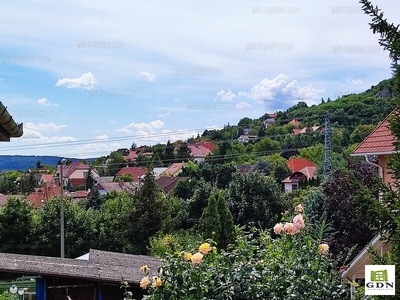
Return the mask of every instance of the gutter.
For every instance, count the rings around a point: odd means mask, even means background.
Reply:
[[[8,113],[7,108],[3,105],[1,101],[0,102],[0,126],[8,133],[10,137],[21,137],[23,134],[23,124],[18,124],[13,120],[12,116]]]

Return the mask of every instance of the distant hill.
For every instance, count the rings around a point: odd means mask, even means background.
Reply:
[[[0,155],[0,172],[11,170],[16,170],[25,171],[31,168],[35,168],[38,161],[43,165],[57,166],[57,163],[64,157],[52,156],[38,156],[30,155],[32,156],[16,155]],[[72,158],[71,157],[71,161],[79,161],[82,159]],[[92,159],[84,159],[88,162],[95,160],[94,158]]]

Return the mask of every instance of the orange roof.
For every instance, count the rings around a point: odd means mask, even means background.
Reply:
[[[368,137],[366,137],[354,151],[351,156],[358,156],[378,154],[390,154],[394,152],[395,148],[393,143],[396,139],[392,134],[389,127],[389,119],[393,114],[393,112],[383,120],[371,133]]]
[[[290,158],[287,163],[292,173],[297,172],[301,170],[306,167],[316,167],[316,165],[310,161],[304,158]]]
[[[169,166],[167,170],[166,169],[162,175],[163,176],[174,176],[179,172],[180,172],[185,164],[184,162],[181,163],[174,163]]]

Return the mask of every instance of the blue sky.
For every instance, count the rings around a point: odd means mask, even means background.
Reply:
[[[300,0],[239,1],[141,1],[21,1],[4,1],[0,12],[2,44],[0,51],[0,99],[7,107],[16,122],[24,124],[24,136],[0,145],[0,154],[35,155],[53,155],[82,158],[100,156],[122,147],[130,147],[133,140],[139,145],[160,143],[188,138],[211,128],[221,128],[225,124],[236,124],[243,117],[258,118],[265,113],[286,109],[301,100],[311,105],[320,103],[322,97],[334,99],[341,95],[363,91],[391,76],[389,55],[378,46],[378,36],[373,34],[368,24],[372,19],[363,13],[357,0],[335,0],[315,2]],[[381,8],[390,22],[400,24],[400,2],[391,0],[373,0]]]

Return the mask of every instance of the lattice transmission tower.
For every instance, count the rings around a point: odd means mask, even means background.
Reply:
[[[330,120],[330,116],[326,115],[324,118],[324,151],[323,172],[323,181],[326,182],[330,180],[332,173],[332,147],[331,142],[332,132]]]

